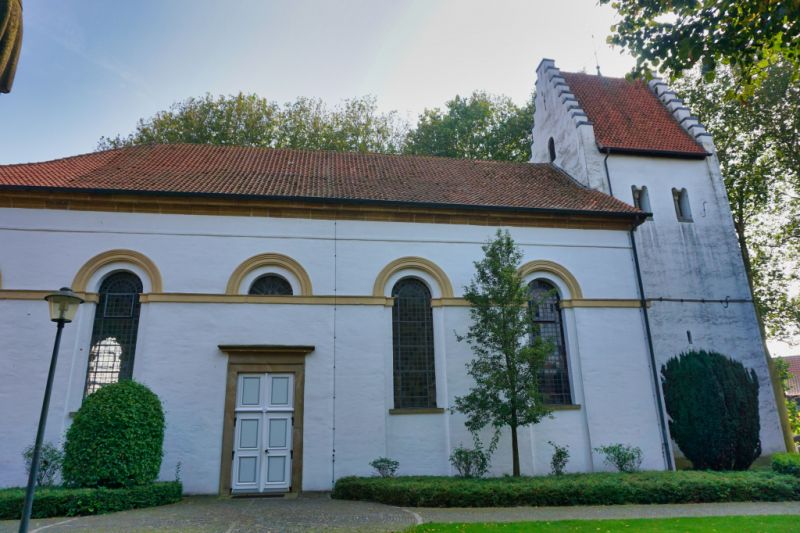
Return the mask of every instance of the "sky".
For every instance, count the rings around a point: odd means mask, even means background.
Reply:
[[[534,89],[535,68],[543,57],[552,58],[562,70],[595,72],[595,51],[604,75],[621,76],[633,66],[633,59],[604,43],[615,18],[612,8],[597,5],[597,0],[272,0],[141,0],[124,2],[100,0],[25,0],[23,48],[12,93],[0,96],[0,164],[47,160],[96,150],[99,137],[131,133],[138,121],[193,95],[252,92],[281,103],[303,96],[318,97],[333,105],[347,98],[374,94],[382,111],[396,110],[412,124],[425,108],[438,107],[456,95],[481,90],[507,95],[522,104]]]

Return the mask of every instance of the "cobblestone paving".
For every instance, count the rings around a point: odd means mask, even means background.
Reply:
[[[748,503],[558,507],[477,508],[419,508],[405,509],[373,503],[332,500],[325,494],[307,494],[295,499],[271,498],[219,498],[211,496],[186,497],[180,504],[88,517],[41,519],[32,521],[31,532],[53,533],[79,531],[124,532],[156,531],[175,532],[275,532],[324,531],[401,531],[421,520],[428,522],[497,522],[578,519],[650,518],[665,517],[781,514],[800,514],[800,502],[770,503]],[[18,521],[0,521],[0,533],[17,532]]]
[[[30,532],[39,531],[50,533],[81,531],[124,532],[156,531],[175,532],[222,532],[226,533],[249,532],[350,531],[400,531],[415,523],[414,515],[399,508],[372,503],[332,500],[326,495],[305,495],[295,499],[271,498],[242,498],[188,497],[176,504],[104,515],[73,518],[56,518],[32,520]],[[18,521],[0,521],[0,532],[9,533],[17,531]]]

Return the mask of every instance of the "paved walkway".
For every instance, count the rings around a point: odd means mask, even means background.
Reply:
[[[494,522],[579,519],[647,518],[693,516],[789,514],[800,515],[800,502],[657,505],[640,505],[561,507],[471,508],[419,508],[405,509],[373,503],[332,500],[326,495],[307,494],[295,499],[269,498],[230,499],[213,497],[188,497],[178,504],[97,516],[32,520],[31,531],[51,533],[81,531],[134,532],[142,531],[199,532],[275,532],[318,531],[400,531],[419,522],[466,522],[487,521]],[[0,533],[15,532],[19,526],[17,521],[0,521]]]
[[[413,515],[399,508],[374,503],[333,500],[325,495],[304,495],[295,499],[273,498],[246,498],[188,497],[178,504],[87,517],[39,519],[31,521],[30,532],[52,533],[82,531],[123,532],[160,531],[198,533],[202,532],[239,533],[249,532],[352,531],[400,531],[415,523]],[[9,533],[17,531],[18,521],[0,521],[0,532]]]

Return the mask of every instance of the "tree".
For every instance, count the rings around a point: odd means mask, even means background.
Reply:
[[[715,352],[696,351],[684,353],[669,360],[661,369],[662,385],[667,412],[670,418],[670,433],[684,454],[692,462],[694,469],[733,470],[746,470],[761,453],[759,404],[758,399],[758,379],[753,369],[747,370],[741,363]]]
[[[537,423],[550,412],[545,406],[538,384],[539,374],[547,355],[552,352],[552,346],[536,335],[527,289],[518,272],[522,254],[508,232],[498,230],[495,238],[483,245],[484,258],[474,263],[476,270],[474,278],[465,289],[464,297],[470,304],[471,325],[467,334],[458,340],[466,340],[475,356],[467,365],[467,372],[475,381],[468,394],[455,399],[455,409],[467,416],[466,427],[477,438],[478,433],[489,425],[494,431],[489,452],[494,450],[503,427],[510,427],[513,462],[513,476],[520,476],[518,439],[517,432],[519,427]]]
[[[719,65],[731,66],[735,83],[731,85],[729,95],[735,92],[745,98],[749,97],[767,76],[770,66],[782,61],[790,66],[794,80],[800,73],[800,2],[771,0],[674,0],[670,1],[648,0],[600,0],[600,4],[609,4],[620,13],[621,20],[613,26],[608,41],[633,53],[637,59],[636,69],[642,74],[657,69],[677,77],[684,71],[699,63],[707,80],[712,79]]]
[[[792,377],[788,364],[784,358],[779,357],[774,359],[775,366],[778,372],[784,397],[789,420],[793,435],[800,435],[800,408],[795,399],[790,398],[785,395],[791,387],[789,381]]]
[[[714,80],[705,80],[696,68],[674,86],[713,136],[723,179],[727,190],[738,240],[755,299],[767,333],[776,338],[790,339],[800,333],[800,299],[790,296],[791,287],[797,281],[800,258],[800,133],[800,82],[793,79],[791,66],[781,64],[770,67],[763,83],[746,102],[724,98],[726,91],[735,81],[730,68],[720,68]]]
[[[416,129],[411,130],[406,138],[405,153],[475,159],[517,161],[530,161],[533,123],[533,97],[524,107],[519,107],[508,97],[491,95],[485,92],[475,91],[468,99],[458,96],[447,102],[445,111],[439,108],[428,109],[420,116]]]
[[[399,119],[396,112],[382,113],[378,111],[375,98],[370,96],[345,100],[342,105],[330,108],[319,99],[301,98],[281,106],[257,95],[240,93],[236,95],[212,97],[209,93],[199,98],[190,98],[172,105],[168,110],[160,112],[147,119],[140,119],[134,132],[125,137],[101,138],[97,149],[105,149],[142,144],[163,143],[185,143],[367,152],[396,153],[400,151],[407,128]]]

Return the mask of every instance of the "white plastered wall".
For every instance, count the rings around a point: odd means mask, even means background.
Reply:
[[[304,490],[329,490],[333,479],[346,475],[369,475],[371,459],[387,454],[401,461],[400,473],[449,474],[449,450],[469,441],[460,416],[447,411],[456,396],[468,391],[465,365],[472,353],[454,337],[468,328],[467,307],[436,307],[434,313],[437,398],[445,413],[391,416],[391,308],[380,305],[259,304],[143,302],[133,376],[149,386],[163,399],[167,420],[162,479],[172,479],[179,460],[187,493],[215,493],[218,487],[226,357],[216,346],[225,344],[315,345],[306,362],[303,480]],[[459,225],[82,212],[49,210],[3,209],[0,213],[0,267],[4,290],[46,290],[69,285],[82,265],[97,254],[114,249],[131,249],[146,255],[159,268],[165,293],[223,293],[231,274],[243,261],[260,253],[280,253],[297,261],[309,274],[315,295],[371,296],[378,273],[395,258],[421,256],[442,268],[459,297],[473,274],[473,262],[482,256],[481,244],[494,235],[495,228]],[[639,309],[584,308],[564,310],[575,403],[581,409],[555,412],[553,417],[522,433],[523,472],[545,474],[551,453],[547,440],[571,445],[570,470],[587,471],[605,468],[590,448],[610,441],[629,442],[644,448],[647,468],[663,468],[654,403],[646,373],[643,329]],[[25,480],[20,451],[32,441],[54,332],[43,301],[0,299],[0,334],[4,340],[0,362],[0,486],[21,485]],[[635,299],[637,295],[631,255],[625,231],[511,227],[511,233],[524,251],[524,261],[550,260],[564,267],[577,278],[585,298]],[[64,333],[46,440],[59,441],[82,400],[94,306],[88,303]],[[505,435],[493,460],[493,474],[510,473],[510,446]],[[441,292],[426,272],[408,271],[430,283],[435,298]],[[90,287],[97,286],[104,273],[125,265],[113,265],[93,275]],[[609,378],[616,383],[613,391],[606,390]],[[137,271],[148,288],[145,272]]]

